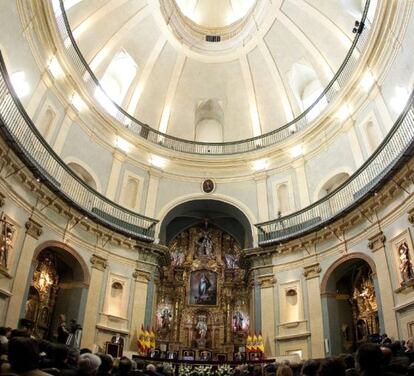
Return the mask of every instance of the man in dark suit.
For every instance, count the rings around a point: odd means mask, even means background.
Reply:
[[[120,335],[120,333],[115,333],[115,336],[112,337],[111,342],[111,343],[115,344],[119,344],[122,348],[124,345],[124,340]]]

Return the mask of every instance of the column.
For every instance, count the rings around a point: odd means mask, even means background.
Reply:
[[[161,175],[161,171],[155,169],[151,169],[149,172],[149,177],[150,177],[148,185],[147,197],[146,201],[145,210],[145,216],[152,217],[156,216],[155,215],[155,210],[158,191],[159,183]]]
[[[292,163],[292,165],[295,169],[297,184],[297,188],[299,192],[301,207],[302,209],[310,204],[310,202],[308,188],[306,173],[305,168],[305,161],[303,157],[301,157]]]
[[[114,200],[116,193],[121,172],[122,164],[126,157],[126,154],[116,149],[113,153],[113,158],[111,170],[106,191],[106,197],[111,200]]]
[[[385,331],[389,337],[399,338],[398,335],[398,330],[396,317],[394,309],[395,306],[393,293],[388,264],[385,252],[385,247],[386,237],[381,231],[368,239],[368,246],[372,253],[375,263],[377,271],[377,276],[379,291],[376,291],[377,296],[380,295],[379,300],[382,304],[377,307],[382,311],[385,329]]]
[[[351,118],[346,124],[344,128],[343,129],[347,134],[354,159],[357,168],[358,168],[363,164],[364,160],[359,139],[356,132],[355,127],[355,123]]]
[[[261,330],[263,337],[265,348],[265,353],[267,357],[274,357],[276,354],[275,344],[276,334],[275,305],[274,302],[276,278],[272,275],[268,276],[259,277],[260,292],[261,308]]]
[[[149,272],[136,269],[132,275],[135,281],[132,312],[130,331],[130,351],[137,351],[137,344],[138,336],[142,326],[144,324],[146,307],[148,284],[152,275]]]
[[[267,194],[268,196],[267,187],[267,176],[266,172],[263,172],[255,174],[254,178],[256,182],[256,190],[257,198],[258,212],[259,222],[264,222],[269,220],[268,199]]]
[[[54,151],[59,155],[60,155],[63,149],[64,144],[65,144],[68,133],[73,122],[71,115],[72,110],[68,109],[60,127],[57,134],[53,147]]]
[[[24,307],[26,296],[26,292],[28,288],[29,275],[37,242],[42,233],[42,226],[31,218],[29,218],[25,225],[26,231],[21,251],[17,263],[17,267],[13,281],[12,292],[10,299],[6,317],[5,326],[15,328],[18,326],[18,322],[21,315],[22,307]]]
[[[319,277],[321,270],[319,263],[315,263],[304,267],[304,275],[306,280],[308,295],[309,323],[309,327],[311,335],[310,339],[311,343],[311,350],[310,357],[315,358],[321,358],[325,357],[324,342],[323,320],[321,299],[319,299],[320,295],[320,279]]]
[[[84,319],[82,324],[83,330],[81,343],[81,347],[85,347],[93,350],[95,342],[96,328],[96,324],[98,320],[101,291],[104,285],[103,283],[104,273],[107,266],[107,260],[101,256],[93,254],[90,260],[91,264],[91,274],[88,294],[86,302]]]

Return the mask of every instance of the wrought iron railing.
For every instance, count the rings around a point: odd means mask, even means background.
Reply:
[[[385,182],[392,171],[408,156],[412,155],[414,147],[414,93],[413,91],[404,110],[387,136],[381,144],[368,160],[342,185],[325,197],[311,205],[290,215],[255,225],[258,229],[259,245],[264,246],[294,238],[323,227],[328,223],[351,210],[369,195],[376,192]]]
[[[337,72],[327,86],[310,106],[292,121],[272,131],[259,136],[238,141],[218,143],[209,143],[199,142],[183,139],[162,133],[136,119],[109,98],[83,56],[72,33],[65,9],[64,0],[51,0],[55,15],[58,30],[63,43],[63,47],[73,67],[84,84],[89,94],[94,97],[97,92],[107,97],[105,103],[111,103],[110,115],[114,117],[128,129],[148,141],[162,146],[171,150],[187,153],[206,155],[226,155],[243,153],[274,145],[281,142],[294,134],[308,127],[309,123],[310,113],[321,101],[330,103],[335,99],[340,91],[349,81],[358,64],[367,44],[369,29],[368,11],[370,10],[371,0],[366,0],[364,10],[352,44]]]
[[[59,157],[42,137],[19,101],[10,82],[3,58],[0,51],[0,130],[8,143],[40,182],[48,186],[51,190],[89,217],[113,230],[132,238],[150,242],[154,241],[155,227],[157,220],[143,216],[122,207],[106,198],[83,182]]]

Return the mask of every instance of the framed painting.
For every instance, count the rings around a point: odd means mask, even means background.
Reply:
[[[217,273],[204,269],[191,272],[190,279],[190,292],[189,296],[191,305],[217,305]]]

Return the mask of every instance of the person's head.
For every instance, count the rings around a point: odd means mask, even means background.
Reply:
[[[77,366],[80,353],[78,349],[74,348],[69,348],[68,353],[67,363],[73,366]]]
[[[280,364],[277,369],[276,376],[293,376],[293,372],[289,365],[284,364]]]
[[[345,362],[346,369],[350,369],[355,368],[355,359],[353,355],[351,354],[346,354],[343,358],[344,364]]]
[[[304,376],[316,376],[319,366],[319,362],[315,360],[308,360],[304,362],[304,363],[301,370],[301,375]]]
[[[380,349],[382,353],[382,365],[386,366],[390,364],[393,355],[391,349],[388,347],[384,347],[383,345]]]
[[[30,337],[29,333],[27,329],[13,329],[10,334],[10,338],[17,337]]]
[[[101,359],[96,355],[89,353],[85,353],[79,356],[78,365],[79,373],[85,375],[91,376],[96,375],[98,369],[101,364]]]
[[[414,376],[414,363],[411,363],[407,370],[407,376]]]
[[[14,372],[21,373],[26,372],[37,369],[39,364],[39,350],[38,345],[36,341],[30,338],[26,337],[14,337],[10,339],[8,346],[9,355],[8,356],[9,362]]]
[[[345,376],[345,372],[346,368],[345,363],[339,358],[329,358],[322,360],[322,361],[318,370],[317,375],[320,376]]]
[[[98,374],[104,375],[109,373],[112,369],[113,365],[113,358],[112,356],[108,354],[99,353],[97,354],[101,360],[101,364],[98,369]]]
[[[375,375],[379,374],[380,369],[382,360],[382,354],[379,346],[371,343],[367,343],[361,345],[358,350],[356,356],[356,365],[361,374],[366,375]]]
[[[148,364],[146,367],[146,371],[155,372],[156,372],[156,366],[153,364]]]
[[[5,327],[0,327],[0,336],[6,336],[7,332],[7,328]]]
[[[410,338],[406,341],[406,347],[408,351],[409,349],[409,351],[414,349],[414,337]]]
[[[80,355],[87,354],[85,353],[90,353],[91,355],[92,351],[90,349],[86,348],[82,348],[81,350],[80,348]]]
[[[126,375],[131,371],[132,367],[132,363],[130,359],[124,356],[122,357],[121,357],[118,368],[118,371],[120,375]]]

